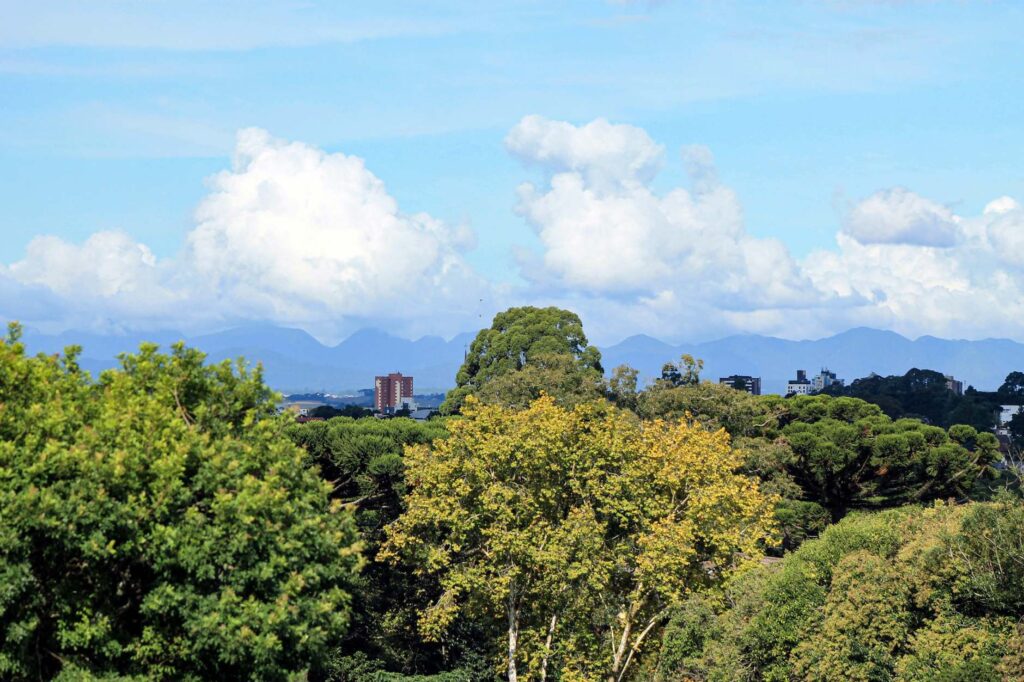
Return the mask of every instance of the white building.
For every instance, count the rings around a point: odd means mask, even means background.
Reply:
[[[835,373],[826,368],[822,368],[821,372],[812,379],[812,391],[819,392],[831,386],[836,385],[840,386],[844,385],[844,380],[838,379]]]
[[[809,395],[812,391],[812,383],[807,379],[806,370],[797,370],[796,379],[787,381],[787,386],[786,395]]]

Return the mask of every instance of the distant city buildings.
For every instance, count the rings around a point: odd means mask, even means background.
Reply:
[[[392,373],[386,376],[379,376],[375,377],[374,396],[374,406],[377,411],[383,413],[392,413],[405,408],[411,411],[417,409],[413,397],[413,376],[404,376],[400,373]]]
[[[732,375],[725,377],[721,377],[719,383],[723,385],[727,385],[738,390],[744,391],[752,395],[761,395],[761,378],[743,375]]]
[[[787,383],[786,395],[809,395],[812,391],[812,382],[807,377],[806,370],[797,370],[795,381],[790,379]]]
[[[946,380],[946,386],[948,390],[959,396],[963,395],[964,386],[962,381],[955,379],[953,375],[944,375]]]
[[[835,373],[826,368],[822,368],[819,374],[812,379],[812,387],[814,392],[820,392],[834,385],[843,386],[845,380],[838,379]]]
[[[808,379],[806,370],[797,370],[796,379],[787,381],[786,395],[808,395],[819,392],[833,385],[844,386],[844,380],[837,378],[836,374],[824,367],[818,375]]]

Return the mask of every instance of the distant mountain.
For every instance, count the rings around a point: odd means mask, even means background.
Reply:
[[[116,355],[133,351],[144,341],[153,341],[165,347],[180,340],[205,352],[213,362],[241,357],[251,362],[263,363],[266,381],[276,389],[285,392],[318,391],[338,391],[372,387],[374,375],[397,371],[414,375],[417,392],[446,391],[454,382],[454,377],[474,334],[461,334],[448,341],[431,335],[412,342],[374,329],[361,330],[335,346],[324,345],[304,331],[267,324],[245,326],[210,334],[191,336],[172,331],[107,335],[70,331],[50,336],[31,329],[25,330],[24,340],[30,352],[57,353],[72,344],[83,346],[80,365],[94,373],[117,365]]]
[[[649,378],[659,375],[662,363],[688,353],[705,361],[703,377],[714,380],[730,374],[747,374],[761,377],[764,392],[784,393],[786,381],[795,377],[796,369],[805,369],[812,375],[826,367],[848,381],[874,373],[882,375],[903,374],[911,368],[931,369],[952,375],[981,390],[994,390],[1011,370],[1024,369],[1024,345],[1007,339],[965,340],[948,340],[927,336],[912,341],[894,332],[865,328],[856,328],[833,336],[817,340],[793,341],[756,335],[736,335],[710,342],[672,346],[647,337],[632,337],[619,344],[602,349],[604,365],[609,371],[618,364],[627,363],[638,369],[642,377]]]
[[[361,330],[335,346],[324,345],[302,330],[260,323],[193,337],[169,330],[142,334],[108,335],[71,331],[51,336],[26,329],[25,340],[31,352],[53,353],[72,343],[83,346],[82,366],[94,372],[116,365],[116,354],[136,349],[141,341],[150,340],[166,346],[179,339],[206,352],[212,361],[240,357],[263,363],[268,384],[284,392],[340,391],[371,387],[374,375],[397,371],[415,376],[417,392],[442,391],[451,387],[473,333],[464,333],[450,340],[429,336],[411,342],[375,329]],[[911,340],[892,332],[859,327],[824,339],[795,341],[756,335],[737,335],[699,344],[672,345],[646,335],[635,335],[602,350],[604,367],[609,371],[621,363],[636,367],[645,381],[658,376],[662,365],[686,352],[705,361],[704,377],[714,380],[728,374],[760,375],[764,392],[782,392],[797,369],[806,369],[811,375],[826,366],[848,381],[875,372],[882,375],[901,374],[914,367],[932,369],[951,374],[983,391],[997,388],[1010,370],[1024,370],[1024,345],[1004,338],[975,341],[941,339],[929,336]]]

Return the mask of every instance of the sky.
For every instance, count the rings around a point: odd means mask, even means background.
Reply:
[[[260,320],[302,328],[329,343],[370,325],[410,337],[471,331],[511,305],[558,305],[579,312],[592,339],[605,344],[642,332],[673,342],[706,340],[738,332],[813,339],[860,325],[954,338],[1024,337],[1024,46],[1024,6],[1014,2],[841,0],[741,1],[394,2],[0,1],[0,315],[46,331],[214,330]]]

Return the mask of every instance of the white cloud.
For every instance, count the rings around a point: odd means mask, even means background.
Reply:
[[[947,208],[901,187],[878,191],[852,207],[844,221],[844,232],[863,244],[912,244],[925,246],[948,247],[956,243],[959,233],[958,218]]]
[[[985,224],[985,234],[989,240],[995,255],[1004,265],[1017,268],[1024,267],[1024,208],[1012,198],[1004,196],[989,203],[984,209],[983,220]]]
[[[909,335],[938,334],[951,336],[1024,335],[1024,209],[1008,196],[992,201],[981,216],[963,217],[942,204],[900,187],[884,189],[851,206],[833,249],[818,250],[798,262],[779,240],[758,238],[746,233],[739,197],[719,181],[709,149],[691,146],[682,150],[691,185],[658,194],[651,182],[660,164],[659,146],[638,128],[597,121],[580,127],[530,116],[513,129],[506,143],[515,154],[552,170],[545,185],[522,184],[516,210],[535,228],[543,247],[522,271],[542,297],[579,309],[595,334],[612,339],[640,331],[686,338],[706,338],[733,332],[757,332],[799,338],[829,334],[857,325],[883,326]]]
[[[0,268],[0,315],[68,327],[205,328],[261,319],[302,327],[327,340],[365,326],[383,324],[404,334],[449,333],[475,328],[496,307],[529,303],[562,305],[580,312],[592,337],[609,342],[637,332],[694,339],[747,331],[806,339],[862,324],[908,334],[1024,337],[1024,207],[1008,196],[993,200],[980,215],[966,216],[903,188],[882,189],[851,208],[833,246],[796,260],[781,241],[747,233],[739,196],[719,180],[710,150],[697,146],[685,148],[681,157],[690,179],[688,186],[656,191],[654,181],[665,151],[641,129],[600,120],[581,126],[529,116],[511,130],[505,142],[514,155],[545,170],[543,181],[521,185],[516,210],[537,232],[541,248],[522,257],[525,287],[505,291],[476,274],[462,257],[474,235],[426,214],[407,214],[360,158],[274,138],[258,128],[239,132],[233,166],[209,179],[210,190],[196,210],[196,223],[176,257],[161,259],[123,232],[102,231],[75,245],[53,236],[34,239],[22,260]]]
[[[634,295],[638,301],[666,300],[668,291],[681,301],[696,298],[730,310],[766,305],[791,305],[812,293],[801,278],[785,247],[775,240],[754,238],[745,232],[741,206],[734,192],[718,181],[709,150],[702,147],[687,148],[683,153],[693,188],[676,188],[664,194],[656,193],[650,184],[661,162],[661,148],[640,129],[599,120],[581,127],[528,116],[514,128],[505,142],[513,152],[527,160],[546,165],[554,171],[545,188],[526,183],[519,188],[518,212],[536,229],[544,248],[542,258],[550,284],[606,296]],[[535,282],[543,278],[532,271]]]
[[[541,164],[556,172],[571,171],[584,177],[588,184],[606,188],[621,185],[632,186],[650,181],[661,167],[664,149],[650,138],[644,130],[630,125],[614,125],[601,118],[579,127],[566,122],[555,121],[532,115],[523,118],[507,135],[505,145],[510,152],[527,162]]]
[[[405,215],[382,183],[357,157],[328,153],[305,144],[279,140],[256,128],[239,132],[233,168],[210,178],[211,191],[196,210],[196,222],[179,257],[159,262],[147,247],[118,232],[98,232],[79,246],[51,236],[37,238],[30,244],[25,258],[7,268],[7,275],[21,284],[39,286],[68,301],[77,301],[83,315],[189,326],[252,319],[297,323],[330,338],[376,320],[390,320],[416,328],[417,318],[425,331],[452,331],[442,326],[473,315],[476,307],[468,305],[487,285],[465,264],[460,251],[472,244],[472,235],[466,228],[453,228],[426,214]]]
[[[316,314],[374,316],[387,304],[405,308],[405,301],[420,300],[422,291],[456,293],[454,285],[461,279],[473,279],[457,251],[468,241],[463,230],[452,229],[427,214],[404,215],[379,178],[368,171],[361,159],[339,153],[329,154],[305,144],[272,139],[265,131],[250,128],[239,133],[233,170],[214,175],[211,192],[196,210],[197,226],[188,236],[187,261],[205,285],[254,315],[274,318],[307,317]]]

